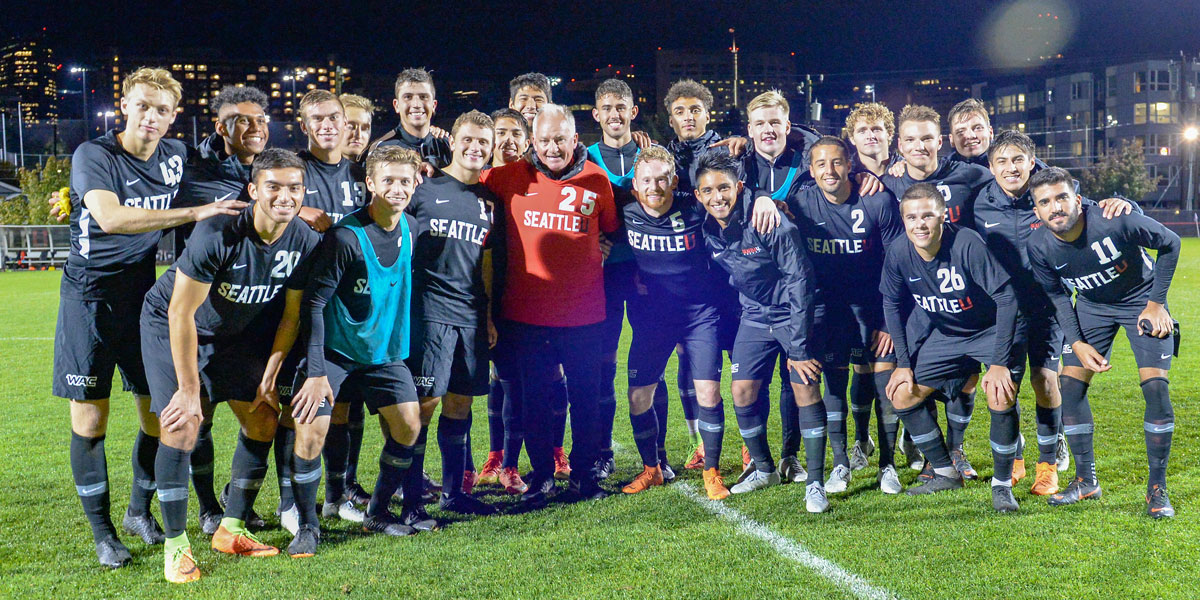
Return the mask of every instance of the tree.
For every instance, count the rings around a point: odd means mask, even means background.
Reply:
[[[28,225],[57,224],[49,215],[50,206],[47,201],[53,192],[69,185],[70,179],[70,159],[49,157],[40,168],[19,169],[18,177],[24,196],[0,203],[0,224],[11,225]]]
[[[1093,198],[1109,198],[1119,195],[1139,202],[1157,189],[1159,177],[1149,177],[1145,164],[1143,146],[1140,141],[1131,142],[1123,142],[1120,152],[1111,152],[1092,166],[1090,170],[1084,172],[1080,182],[1084,195]]]

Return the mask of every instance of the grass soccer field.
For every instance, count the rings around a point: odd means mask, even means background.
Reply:
[[[1154,522],[1143,514],[1146,467],[1142,425],[1143,402],[1127,341],[1118,335],[1111,372],[1096,377],[1089,393],[1096,420],[1096,449],[1103,500],[1055,510],[1028,493],[1030,478],[1017,485],[1018,514],[997,515],[990,505],[986,403],[979,401],[966,449],[982,477],[962,491],[917,498],[882,495],[875,486],[875,460],[855,477],[847,493],[831,495],[831,511],[817,516],[803,512],[803,485],[787,484],[713,504],[705,498],[699,472],[681,469],[691,450],[673,386],[667,448],[680,476],[676,483],[630,497],[617,492],[604,501],[551,505],[542,511],[449,522],[442,530],[403,539],[368,536],[347,522],[326,520],[317,558],[235,558],[213,552],[195,522],[196,500],[191,497],[189,535],[205,578],[196,584],[175,587],[162,579],[162,550],[123,534],[134,557],[133,566],[111,572],[97,565],[88,526],[74,491],[68,459],[69,417],[66,401],[49,396],[59,272],[0,272],[0,598],[374,598],[378,597],[529,598],[621,597],[648,598],[1193,598],[1200,594],[1200,490],[1199,411],[1194,401],[1200,384],[1194,341],[1200,311],[1200,240],[1186,241],[1169,301],[1187,340],[1172,370],[1172,394],[1177,424],[1168,482],[1178,517],[1168,522]],[[107,446],[115,522],[119,523],[131,483],[130,450],[138,420],[129,395],[117,392],[113,399]],[[615,430],[618,469],[610,483],[625,483],[640,470],[625,409],[619,408]],[[215,417],[217,482],[227,481],[237,422],[225,407]],[[256,506],[269,522],[262,541],[283,547],[292,539],[272,515],[278,493],[272,467]],[[740,468],[736,423],[729,407],[723,470],[731,482]],[[381,439],[369,425],[359,478],[373,482]],[[481,398],[475,406],[474,457],[481,465],[487,450],[486,408]],[[1022,431],[1034,437],[1032,393],[1024,391]],[[426,470],[437,476],[441,464],[431,431]],[[483,487],[485,498],[512,506],[515,500]],[[772,410],[773,451],[779,448],[778,415]],[[625,396],[623,357],[617,379],[618,399]],[[1026,451],[1031,478],[1037,445],[1029,443]],[[902,482],[910,486],[917,473],[903,468]],[[1065,486],[1073,467],[1059,478]]]

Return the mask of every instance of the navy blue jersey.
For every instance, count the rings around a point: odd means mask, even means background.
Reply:
[[[607,175],[613,189],[616,206],[619,211],[631,204],[637,204],[632,191],[633,183],[633,167],[640,150],[635,142],[631,141],[617,149],[600,142],[587,147],[588,159],[602,168]],[[626,241],[625,231],[619,230],[609,238],[614,243],[608,257],[604,261],[605,265],[614,264],[633,260],[633,255]]]
[[[798,229],[788,218],[782,217],[782,223],[769,234],[761,234],[747,223],[751,194],[745,190],[728,225],[723,228],[709,215],[702,228],[707,246],[713,260],[729,274],[731,284],[738,291],[742,307],[742,319],[763,325],[790,325],[792,337],[788,350],[789,359],[806,360],[812,358],[809,335],[812,328],[815,286],[813,269]]]
[[[348,214],[367,204],[365,181],[365,172],[362,167],[348,158],[343,158],[336,164],[325,163],[307,151],[298,153],[306,165],[304,182],[306,190],[304,205],[316,208],[326,213],[335,223]]]
[[[710,148],[711,145],[721,140],[721,136],[713,130],[709,130],[694,140],[682,141],[677,139],[668,143],[667,149],[672,155],[676,164],[677,183],[676,190],[681,193],[688,194],[694,194],[694,188],[696,181],[696,169],[700,157],[709,152],[717,152],[723,155],[729,155],[728,149],[724,147]]]
[[[311,280],[306,288],[301,316],[302,326],[309,336],[309,345],[307,351],[308,373],[310,377],[324,375],[324,351],[325,345],[324,308],[335,295],[346,308],[352,320],[362,321],[370,315],[371,299],[367,268],[361,246],[355,233],[346,226],[330,228],[325,234],[315,254],[311,270]],[[401,217],[408,220],[409,240],[402,237],[400,224],[388,232],[374,222],[367,207],[357,210],[358,220],[364,224],[363,229],[381,266],[390,267],[400,258],[402,245],[416,242],[412,232],[417,225],[413,216],[406,213]]]
[[[794,189],[785,200],[804,241],[804,246],[815,269],[819,301],[825,303],[849,304],[879,307],[878,284],[886,247],[896,238],[905,236],[895,197],[888,190],[869,196],[861,196],[854,190],[843,204],[831,203],[817,185]]]
[[[1071,285],[1082,300],[1094,304],[1127,306],[1140,312],[1148,300],[1165,305],[1167,293],[1178,260],[1181,243],[1178,236],[1154,219],[1138,214],[1125,215],[1106,220],[1098,207],[1084,206],[1080,218],[1084,223],[1082,234],[1072,242],[1061,241],[1046,227],[1039,228],[1030,240],[1029,255],[1037,280],[1055,302],[1060,323],[1069,342],[1080,340],[1079,327],[1070,308],[1070,296],[1063,283]],[[1158,253],[1157,265],[1145,252],[1145,248],[1157,249]]]
[[[254,227],[253,206],[249,206],[237,215],[214,217],[198,223],[183,254],[157,281],[144,300],[143,323],[168,335],[168,311],[175,284],[177,271],[200,283],[211,284],[210,292],[195,314],[197,333],[201,338],[229,338],[243,333],[254,319],[274,304],[282,302],[284,288],[303,290],[307,282],[310,259],[321,237],[298,218],[288,224],[280,238],[269,244],[263,241]]]
[[[183,207],[201,206],[209,203],[226,200],[235,200],[250,201],[246,185],[250,182],[251,165],[242,163],[236,155],[226,154],[224,147],[224,138],[214,133],[189,152],[176,206]]]
[[[695,304],[712,304],[716,302],[715,292],[720,287],[726,286],[724,272],[710,260],[702,229],[707,213],[694,196],[676,193],[670,209],[661,217],[653,217],[637,202],[624,206],[623,213],[627,240],[637,263],[640,280],[654,298],[669,298],[673,301]]]
[[[162,234],[159,230],[133,234],[105,233],[82,202],[88,191],[99,190],[113,192],[123,206],[155,210],[171,209],[178,193],[187,155],[186,146],[178,140],[162,139],[149,159],[142,161],[125,151],[113,130],[101,137],[81,144],[72,156],[70,195],[71,206],[70,221],[71,250],[62,277],[61,295],[70,298],[94,300],[144,293],[153,282],[155,254]]]
[[[468,185],[448,175],[426,178],[417,188],[406,211],[416,219],[412,234],[418,241],[413,257],[414,275],[414,301],[422,310],[421,316],[426,321],[466,327],[477,327],[483,322],[488,301],[484,286],[482,266],[484,249],[491,247],[489,233],[492,227],[497,197],[481,183]]]
[[[452,162],[453,154],[448,139],[434,136],[431,132],[422,137],[418,137],[407,132],[402,125],[398,125],[395,129],[385,135],[376,142],[376,147],[394,145],[413,150],[419,154],[423,160],[430,163],[436,168],[441,169],[446,167]]]
[[[947,220],[957,225],[971,227],[975,221],[973,210],[975,199],[985,186],[995,179],[988,168],[968,162],[952,161],[948,159],[942,159],[936,172],[924,180],[913,179],[906,168],[904,173],[898,177],[886,174],[880,178],[883,183],[898,199],[913,185],[920,183],[934,184],[944,197],[947,208]]]
[[[888,329],[896,345],[898,365],[909,368],[909,350],[899,314],[903,303],[910,296],[920,310],[926,313],[932,326],[948,336],[967,337],[980,333],[994,326],[1000,326],[997,345],[1004,349],[1004,360],[997,359],[993,364],[1005,364],[1008,351],[1011,347],[1016,308],[1009,277],[1001,265],[988,253],[986,245],[976,232],[947,224],[943,229],[940,249],[931,261],[922,258],[907,237],[896,239],[888,248],[879,287],[883,300]],[[997,310],[1002,301],[1006,308],[1011,304],[1012,314],[1001,315]]]

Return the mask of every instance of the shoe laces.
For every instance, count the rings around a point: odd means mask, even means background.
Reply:
[[[186,558],[191,561],[194,567],[195,562],[191,554],[191,550],[190,546],[182,546],[175,549],[171,556],[171,565],[177,570],[182,570],[182,560]]]

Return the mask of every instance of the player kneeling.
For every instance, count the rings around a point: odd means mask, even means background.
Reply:
[[[296,377],[298,391],[292,400],[292,416],[297,423],[292,478],[300,525],[287,551],[294,558],[314,555],[320,534],[316,511],[316,495],[321,473],[321,451],[335,400],[341,395],[358,394],[364,398],[369,411],[379,414],[385,442],[380,457],[380,473],[363,522],[364,530],[402,536],[437,525],[420,508],[423,481],[420,469],[410,468],[424,448],[416,443],[421,427],[417,394],[410,371],[402,361],[409,353],[414,219],[404,213],[414,190],[421,159],[415,152],[393,146],[375,150],[367,159],[367,186],[373,196],[369,205],[348,215],[326,233],[315,258],[300,317],[303,330],[310,332],[305,361]],[[404,511],[422,514],[407,526],[388,510],[388,502],[398,488],[404,489]],[[272,365],[290,349],[290,344],[276,344]],[[295,321],[281,322],[281,336],[285,327],[295,328]],[[275,381],[269,380],[264,376],[264,389]]]
[[[152,399],[152,409],[158,416],[163,434],[154,465],[166,536],[165,579],[179,584],[200,578],[185,530],[190,456],[197,439],[200,416],[200,373],[210,380],[228,377],[233,364],[242,369],[262,369],[267,357],[255,352],[257,345],[243,336],[248,326],[274,302],[285,287],[286,311],[298,312],[309,260],[320,239],[306,224],[295,219],[305,195],[303,162],[292,152],[270,148],[254,160],[249,192],[255,203],[237,215],[208,219],[197,226],[184,253],[147,294],[141,317],[141,343]],[[231,488],[225,514],[211,542],[214,550],[249,556],[278,555],[278,549],[258,541],[246,528],[244,523],[262,482],[277,421],[275,407],[251,390],[245,390],[243,399],[211,397],[212,402],[227,401],[242,425],[233,461]]]
[[[887,386],[887,394],[901,420],[935,471],[932,479],[906,491],[912,496],[963,487],[962,478],[956,469],[935,418],[937,408],[929,396],[947,381],[978,372],[981,362],[990,365],[982,380],[991,413],[990,438],[994,463],[992,486],[993,507],[1002,513],[1018,510],[1012,491],[1012,473],[1018,445],[1018,418],[1015,409],[1015,384],[1009,367],[1018,305],[1008,275],[989,252],[978,233],[946,223],[946,203],[940,191],[931,184],[919,183],[909,188],[901,199],[900,210],[907,237],[895,240],[888,248],[880,284],[886,323],[894,343],[897,365]],[[910,348],[899,307],[906,298],[913,298],[932,324],[932,331],[918,349]]]

